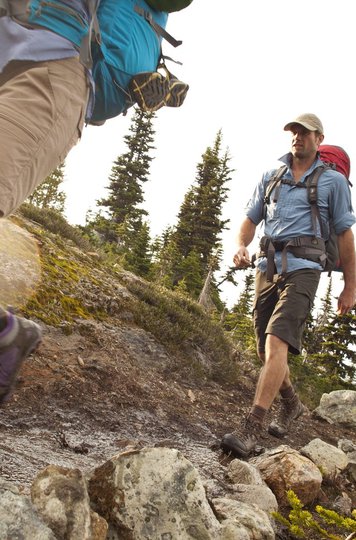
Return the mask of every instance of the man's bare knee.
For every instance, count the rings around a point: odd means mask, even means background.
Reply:
[[[278,351],[285,350],[287,351],[289,346],[288,343],[277,336],[272,334],[268,334],[266,341],[266,346],[267,356],[270,351]]]

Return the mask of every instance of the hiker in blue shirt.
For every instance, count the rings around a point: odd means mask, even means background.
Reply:
[[[251,258],[247,248],[254,238],[257,226],[264,220],[264,235],[260,243],[261,250],[256,261],[256,282],[253,315],[258,355],[264,363],[257,385],[255,396],[250,412],[236,430],[225,435],[221,442],[222,449],[244,459],[253,453],[264,429],[263,424],[268,410],[279,393],[281,398],[279,417],[268,426],[268,433],[281,438],[287,434],[293,422],[306,411],[292,385],[288,364],[288,352],[299,355],[305,322],[311,310],[325,260],[325,245],[319,226],[314,231],[311,208],[306,190],[302,185],[313,171],[323,163],[319,158],[318,149],[324,138],[322,122],[313,114],[303,114],[284,126],[284,130],[292,132],[291,152],[280,159],[287,167],[281,170],[282,178],[267,198],[266,189],[276,170],[266,173],[256,188],[247,206],[246,217],[242,223],[237,238],[237,250],[233,258],[236,268],[244,268],[251,265]],[[338,248],[344,275],[344,287],[338,300],[338,314],[346,314],[355,304],[355,285],[356,277],[354,236],[351,228],[356,220],[352,210],[350,189],[342,174],[328,168],[323,170],[318,181],[318,205],[322,221],[329,228],[331,218],[337,237]]]

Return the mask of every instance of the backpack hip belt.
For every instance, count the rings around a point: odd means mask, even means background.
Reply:
[[[326,248],[325,241],[321,238],[305,236],[296,237],[283,242],[279,241],[273,241],[269,236],[263,236],[260,241],[260,252],[253,257],[253,262],[260,257],[267,257],[267,268],[266,273],[267,281],[272,282],[275,271],[275,264],[274,257],[276,252],[281,252],[282,260],[282,270],[281,274],[285,274],[287,271],[287,252],[291,253],[296,257],[310,260],[319,264],[324,268],[326,263]]]

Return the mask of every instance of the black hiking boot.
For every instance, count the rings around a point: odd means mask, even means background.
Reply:
[[[302,403],[297,395],[293,396],[295,397],[289,399],[281,398],[280,403],[280,409],[278,417],[275,421],[272,421],[268,428],[268,433],[278,438],[282,438],[288,433],[291,423],[303,414],[307,409]]]
[[[259,422],[252,419],[251,414],[242,423],[237,430],[229,434],[225,434],[222,439],[220,445],[221,449],[226,453],[230,453],[236,457],[241,457],[245,459],[255,452],[258,440],[260,437],[263,430],[263,425]]]

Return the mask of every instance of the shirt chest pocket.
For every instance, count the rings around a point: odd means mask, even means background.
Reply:
[[[276,187],[271,194],[270,201],[267,207],[267,213],[266,215],[268,220],[282,220],[287,222],[290,221],[295,220],[296,214],[305,212],[306,208],[310,209],[310,206],[307,200],[307,190],[305,187],[301,187],[294,185],[282,184]]]

